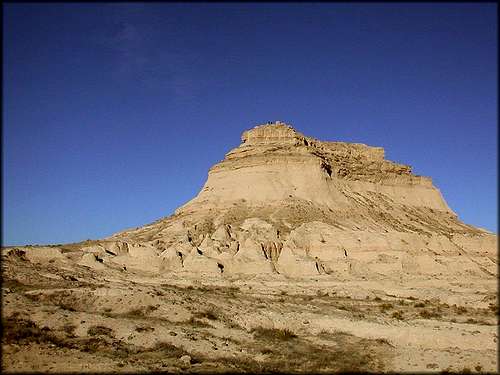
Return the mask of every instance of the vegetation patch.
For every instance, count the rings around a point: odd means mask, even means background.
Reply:
[[[149,305],[149,306],[137,308],[131,310],[123,314],[120,314],[124,317],[135,318],[142,318],[146,317],[152,312],[158,309],[156,308],[158,307]]]
[[[394,307],[393,304],[389,303],[384,303],[380,305],[380,308],[381,312],[386,312],[388,310],[392,309]]]
[[[441,317],[441,314],[434,310],[423,310],[419,312],[419,315],[423,318],[428,319],[437,318]]]
[[[28,319],[20,318],[17,313],[2,320],[2,326],[3,332],[2,339],[2,343],[7,344],[12,344],[27,345],[32,343],[36,343],[40,344],[47,343],[59,344],[59,338],[47,327],[40,328],[36,323]]]
[[[208,310],[197,312],[194,315],[195,318],[205,318],[211,320],[218,320],[219,318],[218,314],[215,310],[211,309],[209,310]]]
[[[193,327],[202,328],[207,328],[211,327],[211,325],[207,323],[192,316],[187,322],[187,323]]]
[[[324,336],[334,341],[338,345],[318,345],[296,335],[291,331],[284,329],[272,329],[259,327],[252,331],[256,340],[249,348],[257,353],[267,355],[263,360],[256,361],[253,353],[244,356],[214,359],[204,358],[204,365],[214,361],[220,370],[232,372],[246,372],[259,374],[266,373],[316,373],[384,371],[384,357],[390,344],[374,340],[362,339],[343,332],[321,332],[320,336]]]
[[[113,333],[114,333],[112,329],[104,326],[92,326],[87,330],[87,334],[90,336],[94,336],[105,335],[103,336],[113,337]]]
[[[292,331],[286,328],[282,329],[274,328],[269,328],[259,327],[251,330],[251,331],[256,339],[265,340],[273,340],[286,341],[291,340],[297,338],[297,335]]]
[[[403,311],[400,310],[398,311],[393,312],[392,317],[393,318],[400,320],[403,320],[404,318],[404,316]]]

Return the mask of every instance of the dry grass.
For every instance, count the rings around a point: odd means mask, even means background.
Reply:
[[[207,310],[201,311],[195,313],[194,316],[196,318],[205,318],[214,321],[219,319],[219,314],[215,310],[211,309]]]
[[[201,328],[207,328],[211,327],[211,325],[207,323],[192,316],[186,323],[192,327]]]
[[[391,309],[394,308],[393,304],[389,303],[384,303],[380,305],[380,311],[382,312],[386,312],[386,311]]]
[[[297,338],[297,335],[292,331],[286,328],[282,329],[274,328],[269,328],[259,327],[251,330],[251,331],[256,339],[267,340],[272,340],[287,341],[292,339]]]
[[[143,318],[148,316],[148,314],[156,310],[158,308],[155,306],[153,306],[149,305],[151,306],[142,307],[133,309],[123,314],[121,314],[121,316],[131,318]]]
[[[88,328],[87,333],[90,336],[98,336],[102,335],[104,336],[113,337],[113,333],[114,333],[112,329],[104,326],[92,326]]]
[[[437,318],[441,317],[441,314],[439,313],[435,310],[423,310],[419,312],[419,314],[421,317],[426,319]]]
[[[7,344],[11,344],[26,345],[32,343],[40,343],[38,344],[46,343],[59,344],[59,338],[47,327],[40,328],[36,323],[28,319],[20,318],[17,313],[10,316],[2,320],[2,328],[3,332],[2,339],[2,343]]]
[[[392,318],[400,320],[403,320],[404,318],[404,312],[400,310],[393,312],[392,317]]]

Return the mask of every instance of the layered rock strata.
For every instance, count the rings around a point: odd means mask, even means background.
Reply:
[[[410,167],[385,160],[383,148],[340,142],[324,142],[305,136],[286,124],[277,122],[256,127],[243,133],[241,145],[229,152],[222,161],[210,169],[206,183],[195,198],[176,210],[175,214],[143,227],[118,233],[107,239],[92,244],[83,251],[87,254],[79,261],[84,265],[97,268],[104,266],[152,272],[159,275],[174,272],[208,273],[214,275],[283,275],[287,277],[316,277],[321,275],[342,280],[354,278],[452,277],[462,275],[473,277],[495,277],[497,272],[497,237],[491,233],[462,223],[448,206],[430,178],[413,175]]]

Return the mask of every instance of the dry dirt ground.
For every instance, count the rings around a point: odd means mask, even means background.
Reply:
[[[155,371],[195,373],[249,372],[254,373],[283,372],[320,373],[363,371],[382,372],[498,372],[497,329],[497,302],[467,306],[445,303],[450,299],[426,298],[426,286],[389,285],[379,290],[368,281],[336,282],[320,277],[299,281],[276,278],[231,279],[174,275],[160,279],[143,274],[117,270],[95,271],[83,266],[65,267],[54,262],[34,264],[20,256],[11,254],[2,260],[2,372],[146,372]],[[470,292],[482,301],[496,301],[495,286],[490,283]],[[448,286],[467,291],[467,286],[457,284]]]

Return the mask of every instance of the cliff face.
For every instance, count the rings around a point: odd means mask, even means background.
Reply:
[[[429,178],[412,175],[410,167],[385,160],[383,148],[339,142],[325,142],[307,137],[285,124],[279,122],[256,127],[243,133],[241,145],[228,153],[223,160],[210,169],[207,181],[197,197],[178,209],[175,214],[143,227],[119,233],[85,250],[103,257],[99,266],[136,268],[161,274],[175,272],[209,273],[214,275],[277,274],[289,277],[306,277],[320,275],[343,280],[358,278],[449,277],[466,274],[472,277],[494,277],[496,273],[496,236],[460,222]]]
[[[414,207],[426,208],[452,213],[439,192],[428,178],[413,175],[410,167],[385,160],[383,148],[338,142],[322,142],[312,138],[306,137],[285,124],[276,123],[269,125],[262,125],[243,133],[241,145],[227,154],[224,160],[210,169],[207,182],[197,197],[178,211],[230,205],[235,201],[244,200],[253,204],[271,204],[290,197],[301,199],[333,209],[350,209],[354,203],[352,196],[359,194],[364,195],[378,193],[388,196],[395,202]]]

